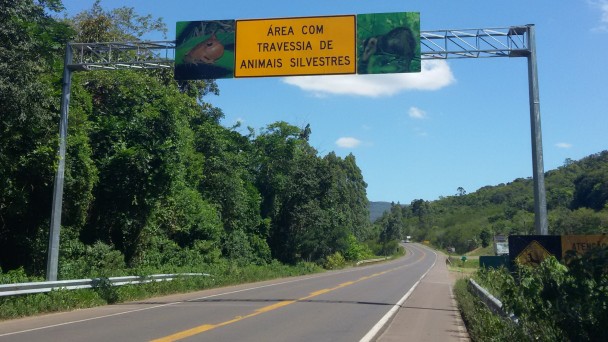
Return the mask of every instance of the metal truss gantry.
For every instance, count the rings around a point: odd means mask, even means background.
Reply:
[[[535,230],[538,235],[548,235],[548,230],[540,116],[540,103],[539,98],[534,25],[524,25],[499,28],[421,31],[421,60],[499,57],[526,57],[528,61],[529,90],[535,209]],[[59,241],[61,219],[69,104],[72,72],[80,71],[131,69],[167,69],[173,67],[175,58],[175,41],[155,41],[147,42],[69,43],[66,48],[64,65],[61,107],[59,161],[55,176],[46,278],[50,281],[57,280]]]
[[[510,57],[527,57],[530,52],[530,47],[528,33],[530,26],[515,26],[517,27],[474,29],[448,30],[421,31],[421,59],[446,59],[469,58]]]
[[[421,32],[421,60],[442,59],[475,58],[512,57],[527,57],[528,66],[529,101],[530,113],[532,154],[535,209],[535,232],[539,235],[548,235],[548,225],[542,142],[539,89],[536,56],[535,29],[534,25],[526,25],[503,28],[481,29],[447,30],[425,31]]]
[[[73,71],[109,70],[128,69],[169,69],[173,67],[175,54],[175,41],[152,41],[144,42],[118,42],[96,43],[70,43],[67,48],[71,49],[72,57],[67,66]]]
[[[528,35],[529,26],[517,26],[513,27],[477,29],[443,30],[421,31],[421,60],[435,59],[477,58],[498,57],[527,57],[530,49]],[[69,70],[76,71],[108,70],[127,69],[164,69],[173,67],[175,56],[175,41],[151,41],[143,42],[69,43],[73,55],[68,64]]]

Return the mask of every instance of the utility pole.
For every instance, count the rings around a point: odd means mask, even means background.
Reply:
[[[60,117],[59,156],[58,167],[56,172],[53,190],[51,221],[49,240],[46,279],[48,281],[56,281],[57,277],[60,233],[62,206],[65,166],[66,147],[67,141],[68,115],[70,98],[72,71],[69,69],[72,62],[72,49],[69,44],[66,47],[62,84],[62,95],[60,107]]]
[[[447,30],[425,31],[421,32],[421,59],[446,59],[512,57],[526,57],[528,64],[528,75],[532,152],[533,178],[535,208],[535,234],[540,235],[548,235],[548,226],[544,174],[542,140],[540,113],[539,86],[537,70],[535,26],[531,24],[523,26],[513,26],[506,28],[471,29],[459,30]]]
[[[527,57],[528,65],[529,93],[532,152],[534,188],[535,210],[535,232],[539,235],[548,235],[548,226],[544,170],[540,110],[539,87],[537,69],[535,34],[535,29],[534,25],[527,25],[528,42],[529,46],[529,53]]]
[[[133,42],[93,43],[68,43],[66,47],[62,84],[62,95],[60,107],[60,115],[58,165],[54,181],[52,207],[47,260],[46,281],[57,281],[60,236],[65,169],[68,123],[68,117],[70,98],[72,73],[76,71],[134,69],[152,69],[171,68],[174,62],[175,41],[161,41],[159,42]],[[156,51],[164,51],[164,56]]]

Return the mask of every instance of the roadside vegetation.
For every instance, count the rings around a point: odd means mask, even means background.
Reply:
[[[450,256],[449,259],[449,267],[453,270],[466,269],[475,271],[476,270],[480,267],[479,259],[477,258],[467,258],[464,262],[461,257]]]
[[[494,246],[490,244],[491,245],[489,245],[485,247],[480,247],[473,250],[465,254],[468,257],[491,256],[495,255]]]
[[[346,260],[340,253],[336,252],[328,257],[324,265],[308,262],[300,262],[294,265],[283,264],[275,260],[263,265],[248,264],[246,265],[227,260],[210,264],[202,264],[181,269],[176,268],[164,269],[165,272],[178,273],[205,273],[209,275],[197,276],[187,276],[177,277],[171,281],[161,281],[142,284],[119,286],[113,286],[107,281],[108,277],[100,276],[98,285],[92,289],[70,290],[62,290],[45,293],[14,296],[0,297],[0,320],[9,319],[45,313],[71,310],[125,302],[172,294],[197,291],[225,286],[289,277],[305,275],[354,266],[355,262]],[[4,273],[0,272],[0,284],[6,284],[27,282],[44,281],[43,278],[29,276],[20,268]],[[148,270],[155,272],[147,274],[145,270],[125,269],[124,275],[136,274],[144,278],[149,274],[157,273],[159,270]],[[405,255],[405,250],[401,247],[388,257],[393,258]],[[109,274],[116,276],[114,269],[103,270],[98,274]],[[367,255],[366,259],[373,259],[379,257],[374,255]]]
[[[497,269],[481,270],[474,275],[477,282],[502,301],[505,311],[514,315],[518,320],[517,324],[505,318],[491,313],[479,299],[470,293],[467,287],[468,280],[462,279],[457,281],[454,292],[471,338],[475,341],[608,341],[608,333],[605,328],[608,322],[608,247],[594,249],[582,256],[572,254],[562,263],[553,257],[546,258],[538,267],[520,266],[512,273],[505,269]]]
[[[516,326],[502,317],[493,314],[479,298],[468,290],[468,281],[469,277],[458,279],[456,282],[453,289],[455,297],[469,336],[472,341],[524,341],[528,340]]]
[[[265,265],[241,265],[231,262],[223,262],[206,265],[201,265],[196,269],[188,268],[183,270],[184,273],[189,272],[208,273],[210,276],[190,276],[178,277],[171,281],[161,281],[135,285],[113,286],[102,277],[99,285],[92,289],[70,290],[62,290],[45,293],[4,297],[0,297],[0,320],[51,312],[72,310],[77,309],[144,299],[164,295],[202,290],[218,287],[279,278],[303,275],[324,271],[318,264],[302,262],[294,265],[287,265],[275,261]],[[33,281],[41,281],[45,279],[28,277],[22,268],[4,273],[0,273],[0,283],[13,283]],[[146,274],[136,273],[144,278]]]

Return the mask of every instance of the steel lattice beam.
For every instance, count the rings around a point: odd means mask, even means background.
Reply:
[[[150,42],[118,42],[96,43],[70,43],[73,57],[71,62],[68,67],[74,71],[106,70],[129,69],[155,69],[172,68],[174,64],[175,50],[175,41],[152,41]]]
[[[528,57],[530,49],[527,34],[528,26],[514,26],[514,27],[483,29],[442,30],[421,31],[421,59],[485,58],[490,57]],[[175,55],[175,41],[154,41],[150,42],[118,42],[96,43],[69,43],[74,58],[68,67],[72,70],[77,71],[130,69],[150,69],[169,68],[173,67]]]
[[[483,29],[445,30],[421,31],[421,59],[442,59],[465,58],[506,57],[525,57],[529,55],[530,48],[527,36],[528,26],[515,26],[515,27]]]

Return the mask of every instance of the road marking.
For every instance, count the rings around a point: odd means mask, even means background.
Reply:
[[[287,284],[295,282],[309,280],[333,275],[353,272],[362,270],[362,268],[356,268],[354,269],[344,270],[336,272],[317,274],[311,276],[275,283],[257,286],[255,287],[248,287],[243,289],[219,293],[214,295],[210,295],[192,299],[157,305],[145,308],[129,310],[116,313],[98,316],[84,319],[76,320],[34,328],[12,332],[0,334],[0,337],[15,335],[25,333],[69,325],[118,316],[127,314],[156,309],[183,303],[186,302],[192,302],[215,297],[254,290],[269,287]],[[205,291],[214,290],[212,289],[206,289]]]
[[[125,314],[154,309],[181,303],[182,302],[173,302],[171,303],[163,304],[141,309],[137,309],[121,312],[99,316],[94,317],[85,319],[71,321],[50,325],[34,328],[18,331],[1,334],[0,333],[0,337],[8,336],[30,332],[52,328],[57,327],[79,323],[91,321],[100,319],[123,315]]]
[[[459,339],[462,341],[469,341],[468,336],[468,332],[463,328],[464,324],[463,319],[462,321],[462,317],[459,313],[458,317],[456,325],[457,325],[459,333]],[[452,302],[453,307],[458,307],[458,305],[454,294],[452,288],[452,286],[449,287],[450,291],[450,294]]]
[[[166,337],[154,340],[152,341],[175,341],[196,335],[213,329],[235,323],[248,318],[256,316],[269,311],[275,310],[282,307],[289,305],[296,301],[282,301],[256,310],[254,312],[244,316],[236,316],[234,319],[223,322],[216,324],[206,324],[202,325],[186,330],[182,331]]]
[[[433,251],[435,255],[435,260],[431,266],[420,278],[409,290],[374,326],[359,342],[369,342],[373,340],[376,336],[382,329],[391,319],[395,315],[399,309],[408,298],[413,293],[414,289],[418,286],[421,281],[429,272],[435,265],[437,258],[437,254]]]
[[[158,339],[152,340],[152,342],[171,342],[180,340],[189,337],[220,327],[235,323],[248,318],[254,317],[263,313],[269,312],[301,301],[305,301],[323,294],[331,292],[372,278],[394,271],[403,267],[404,266],[399,266],[399,267],[376,273],[370,276],[365,276],[355,280],[342,283],[334,287],[319,290],[312,292],[307,296],[296,299],[298,300],[283,301],[258,309],[253,312],[243,316],[238,316],[233,319],[223,322],[215,324],[205,324],[186,330],[175,333]]]
[[[179,301],[143,308],[130,310],[82,319],[54,324],[28,329],[0,334],[0,337],[15,335],[69,325],[92,321],[139,312],[167,307],[186,302],[192,302],[215,297],[254,290],[263,288],[277,286],[302,281],[330,276],[340,274],[355,272],[364,270],[364,269],[377,266],[377,265],[364,266],[364,267],[319,274],[281,282],[257,286],[205,296],[192,299]],[[360,281],[374,277],[373,276],[365,276],[359,279]],[[398,268],[409,266],[412,264],[406,264],[396,268]],[[422,258],[419,258],[412,263],[413,265]],[[406,258],[414,256],[407,254]],[[206,289],[205,291],[214,290],[212,289]]]

